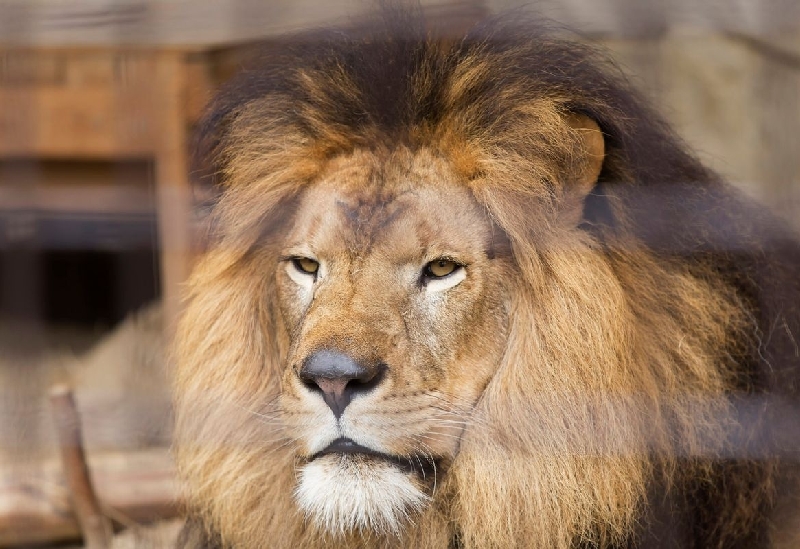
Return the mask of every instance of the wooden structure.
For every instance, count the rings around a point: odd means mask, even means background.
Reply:
[[[14,469],[0,472],[0,547],[20,546],[79,538],[82,532],[71,499],[71,494],[65,482],[62,462],[58,459],[52,459],[35,468],[35,478],[29,477],[32,473]],[[134,452],[107,453],[88,456],[88,466],[103,510],[113,519],[125,525],[151,521],[158,518],[176,516],[178,509],[177,497],[178,491],[174,465],[166,449],[150,449]]]
[[[209,91],[201,56],[178,49],[130,49],[106,48],[52,49],[7,48],[0,51],[0,151],[0,159],[19,159],[85,161],[112,161],[139,160],[152,162],[161,272],[161,286],[167,320],[174,321],[179,305],[178,290],[188,272],[190,248],[190,196],[187,159],[189,126],[196,117]],[[10,184],[0,189],[0,208],[19,208],[21,203],[35,210],[65,209],[62,199],[72,201],[66,208],[92,214],[116,213],[136,207],[135,202],[141,196],[110,187],[81,194],[82,187],[40,189],[35,186]]]
[[[188,274],[191,251],[191,218],[187,137],[210,91],[204,55],[194,50],[173,48],[107,47],[55,48],[0,47],[0,166],[0,214],[18,220],[17,226],[7,222],[0,240],[24,239],[41,230],[42,220],[55,215],[67,219],[68,232],[91,240],[80,244],[89,249],[101,247],[108,234],[85,235],[75,226],[85,219],[118,228],[121,219],[152,216],[157,220],[157,243],[145,243],[157,247],[159,258],[161,291],[167,327],[171,328],[178,313],[180,286]],[[44,462],[0,464],[0,546],[35,543],[80,536],[79,525],[59,459]],[[137,452],[111,452],[89,456],[89,463],[101,503],[127,519],[137,521],[175,515],[177,490],[171,459],[166,449],[148,449]],[[8,165],[31,165],[36,172],[29,177],[18,177]],[[119,164],[139,165],[122,177],[108,177]]]

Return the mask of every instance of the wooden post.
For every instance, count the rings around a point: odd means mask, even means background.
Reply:
[[[57,385],[50,391],[50,400],[56,425],[64,474],[69,488],[74,510],[79,522],[87,549],[106,549],[111,546],[112,530],[110,521],[103,515],[89,475],[83,446],[79,415],[70,388],[64,385]]]
[[[187,154],[186,120],[184,102],[187,98],[184,54],[178,51],[164,51],[157,54],[158,107],[159,140],[156,146],[156,192],[161,268],[162,292],[165,315],[165,327],[168,334],[172,333],[180,308],[180,289],[189,272],[190,244],[190,193]]]

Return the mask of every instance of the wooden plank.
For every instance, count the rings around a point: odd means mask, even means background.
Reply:
[[[111,544],[113,529],[111,522],[104,515],[91,479],[86,458],[82,434],[80,417],[71,388],[65,384],[59,384],[52,388],[49,394],[50,402],[59,442],[62,470],[69,492],[73,512],[79,525],[87,549],[108,549]]]
[[[191,252],[190,222],[191,218],[191,197],[187,151],[187,134],[184,104],[186,89],[186,76],[182,54],[175,52],[160,52],[154,80],[161,94],[158,116],[162,126],[158,136],[156,156],[156,197],[159,227],[159,237],[161,260],[162,299],[164,308],[164,324],[168,334],[173,330],[180,310],[180,290],[189,273]]]
[[[78,524],[69,504],[69,496],[59,460],[51,460],[40,465],[0,464],[0,546],[4,546],[50,542],[77,538],[80,533]],[[147,522],[159,518],[177,517],[179,506],[175,467],[167,449],[150,449],[133,452],[89,455],[88,460],[92,479],[103,507],[112,509],[111,515],[122,515],[135,522]]]
[[[146,111],[150,110],[146,97],[121,94],[116,90],[105,88],[65,88],[39,87],[18,89],[0,88],[0,142],[0,156],[40,156],[60,158],[101,158],[142,157],[153,154],[154,129],[147,121]]]
[[[0,186],[0,211],[33,210],[44,213],[116,214],[125,215],[148,215],[154,213],[152,191],[146,187],[118,185],[110,181],[104,184],[75,184],[67,186],[41,186],[29,192],[16,188]]]
[[[156,71],[157,53],[113,48],[106,50],[45,49],[37,50],[24,48],[0,50],[0,136],[0,156],[46,156],[58,158],[109,158],[154,156],[160,130],[159,104],[162,100],[161,91],[152,78]]]
[[[186,83],[184,92],[186,97],[184,104],[185,123],[192,124],[196,123],[203,113],[216,88],[216,84],[212,75],[211,60],[206,54],[187,55],[184,62]]]

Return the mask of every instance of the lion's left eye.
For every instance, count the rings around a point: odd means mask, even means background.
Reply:
[[[316,275],[319,269],[319,263],[313,259],[302,257],[296,257],[292,258],[292,262],[296,270],[309,275]]]
[[[451,260],[442,258],[429,262],[424,269],[424,274],[427,278],[436,279],[443,278],[450,275],[458,270],[462,268],[462,266]]]

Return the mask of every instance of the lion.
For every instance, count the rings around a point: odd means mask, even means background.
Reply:
[[[478,25],[461,38],[428,30],[416,16],[391,17],[377,24],[300,37],[241,74],[215,98],[200,128],[196,151],[220,191],[211,209],[206,247],[187,285],[186,307],[176,337],[175,453],[185,490],[187,521],[178,546],[223,548],[757,547],[791,545],[798,516],[795,467],[800,319],[800,245],[795,235],[701,164],[596,50],[555,37],[529,21],[498,19]]]

